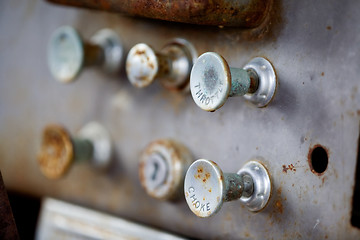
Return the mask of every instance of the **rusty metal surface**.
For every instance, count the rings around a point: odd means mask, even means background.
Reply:
[[[360,233],[350,222],[358,145],[360,113],[360,46],[359,1],[294,1],[274,2],[276,8],[267,27],[253,30],[202,27],[124,17],[116,14],[56,6],[39,0],[25,1],[0,1],[0,165],[5,183],[9,189],[38,196],[50,196],[110,213],[114,215],[191,237],[208,239],[357,239]],[[268,107],[260,109],[239,98],[230,98],[222,108],[213,113],[204,112],[195,105],[190,95],[170,93],[156,83],[145,89],[136,89],[127,80],[123,70],[120,76],[111,77],[94,68],[89,68],[80,75],[78,81],[67,85],[60,84],[51,77],[46,60],[46,47],[52,32],[61,25],[73,25],[87,39],[103,27],[111,28],[122,37],[126,51],[136,43],[145,42],[159,49],[170,39],[177,37],[185,38],[194,44],[199,54],[209,51],[219,52],[234,67],[241,67],[254,57],[261,56],[270,59],[275,68],[280,84],[273,102]],[[258,214],[251,213],[236,202],[228,202],[215,217],[200,219],[193,215],[184,201],[170,203],[156,200],[146,194],[138,180],[138,164],[141,151],[152,141],[160,138],[172,138],[185,143],[196,159],[201,157],[216,160],[225,172],[236,171],[250,159],[260,156],[272,177],[273,193],[268,206]],[[88,121],[99,121],[109,130],[114,143],[116,160],[108,172],[99,173],[84,163],[74,167],[65,178],[55,181],[48,180],[42,175],[37,163],[36,154],[41,144],[42,128],[49,123],[61,123],[74,133]],[[312,172],[308,160],[309,151],[318,144],[328,149],[329,162],[326,171],[320,176]]]
[[[213,1],[205,0],[182,0],[168,1],[146,0],[103,0],[99,1],[87,0],[47,0],[50,2],[65,5],[117,12],[124,13],[130,15],[176,22],[206,25],[228,26],[249,27],[257,27],[263,22],[273,0],[217,0]]]
[[[43,174],[50,179],[56,179],[61,177],[66,174],[67,171],[73,162],[74,154],[74,149],[72,141],[69,134],[66,129],[59,125],[47,125],[43,131],[42,140],[42,144],[37,158],[38,160],[39,166]]]

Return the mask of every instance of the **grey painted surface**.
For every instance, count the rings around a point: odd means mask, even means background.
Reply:
[[[199,27],[124,17],[114,14],[55,6],[42,1],[1,1],[0,7],[0,166],[6,186],[10,189],[39,196],[52,196],[170,231],[204,239],[298,239],[354,239],[359,238],[360,232],[350,224],[360,118],[360,63],[360,16],[358,12],[360,1],[285,1],[277,6],[281,21],[271,21],[270,33],[259,40],[249,40],[247,31],[236,29]],[[280,83],[276,98],[267,108],[259,109],[239,98],[229,98],[223,107],[214,113],[204,112],[196,106],[190,96],[166,92],[159,83],[142,90],[133,88],[122,71],[121,76],[108,76],[95,69],[86,69],[75,83],[63,86],[51,78],[46,61],[47,42],[53,30],[62,25],[76,26],[86,39],[102,27],[112,27],[121,37],[127,50],[137,43],[144,41],[158,49],[172,37],[182,37],[192,42],[200,54],[212,50],[223,55],[232,67],[241,67],[255,56],[263,56],[269,59],[276,68]],[[141,150],[153,139],[171,137],[187,145],[196,158],[206,158],[216,161],[225,172],[235,172],[253,157],[260,156],[271,174],[275,191],[267,208],[258,214],[250,213],[237,202],[226,203],[216,216],[206,219],[197,218],[188,208],[184,200],[177,203],[160,202],[147,196],[141,187],[138,178],[138,163]],[[100,122],[110,131],[116,150],[116,156],[112,169],[104,173],[97,172],[85,164],[75,166],[63,180],[51,181],[42,176],[36,161],[36,153],[40,143],[41,131],[45,124],[55,122],[63,124],[74,133],[85,124],[94,120]],[[321,144],[329,150],[329,164],[325,174],[319,177],[311,172],[307,159],[309,150],[314,144]],[[296,171],[283,172],[283,165],[294,165]]]

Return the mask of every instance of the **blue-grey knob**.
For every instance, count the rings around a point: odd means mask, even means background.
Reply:
[[[78,32],[73,27],[67,26],[62,26],[53,33],[50,39],[48,47],[48,62],[51,73],[55,79],[61,82],[66,83],[73,81],[80,73],[83,68],[88,66],[97,65],[101,67],[105,72],[110,73],[118,72],[121,66],[123,55],[123,47],[121,41],[114,31],[107,29],[103,29],[99,31],[92,36],[89,42],[84,42]]]

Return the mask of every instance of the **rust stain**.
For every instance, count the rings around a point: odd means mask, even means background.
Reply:
[[[135,55],[141,55],[145,54],[145,50],[136,50]]]
[[[149,64],[148,64],[151,69],[154,69],[155,68],[154,64],[150,62]]]
[[[275,210],[281,214],[283,213],[283,208],[282,201],[280,200],[276,200],[274,206]]]
[[[204,170],[202,166],[198,166],[197,169],[197,174],[195,174],[195,178],[197,179],[201,179],[204,183],[208,181],[207,180],[211,177],[211,174],[208,172],[204,172]]]
[[[332,30],[332,28],[329,24],[326,28],[328,30]]]
[[[287,173],[288,169],[290,171],[296,172],[296,169],[293,164],[288,165],[286,166],[287,165],[282,165],[283,169],[282,171],[285,173]]]
[[[321,76],[324,76],[326,74],[323,72],[322,71]]]
[[[256,27],[260,25],[266,18],[273,2],[272,0],[255,0],[240,2],[233,0],[219,0],[214,3],[212,1],[204,0],[161,1],[153,0],[105,0],[97,1],[89,0],[85,1],[71,0],[47,0],[59,4],[96,9],[125,13],[131,15],[178,22],[204,25],[225,26]]]
[[[210,189],[208,189],[209,192],[213,192],[212,191],[211,187]]]

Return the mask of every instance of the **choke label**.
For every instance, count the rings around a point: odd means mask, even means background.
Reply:
[[[195,209],[201,212],[206,212],[211,210],[210,206],[210,202],[205,202],[200,200],[202,199],[200,198],[196,195],[196,191],[194,187],[189,187],[188,191],[189,193],[189,197]]]

